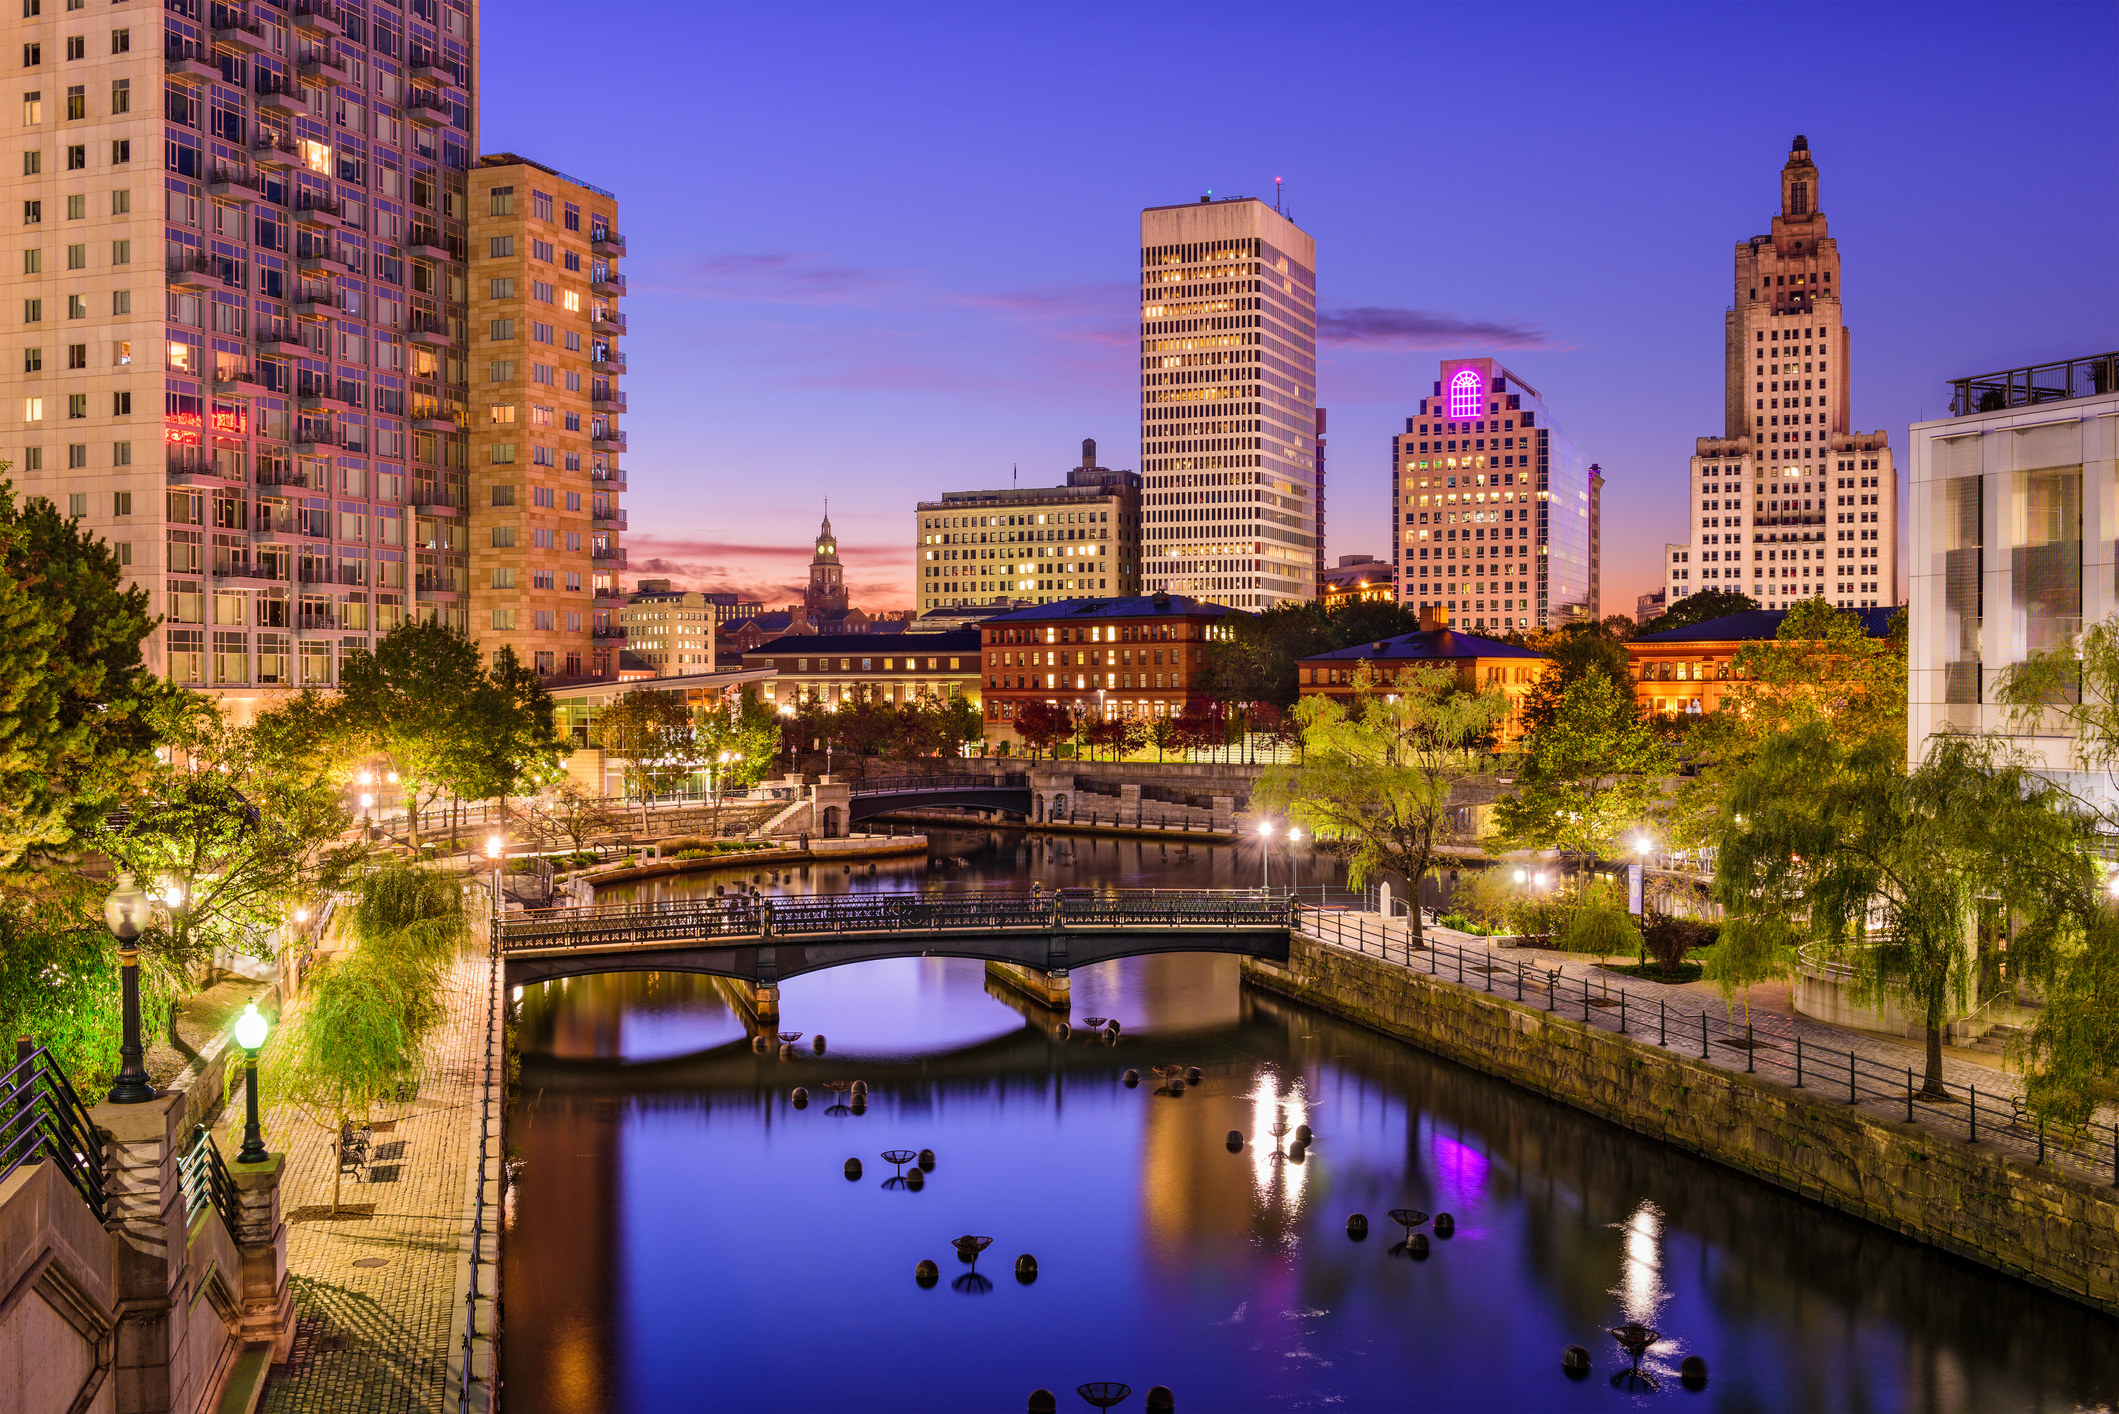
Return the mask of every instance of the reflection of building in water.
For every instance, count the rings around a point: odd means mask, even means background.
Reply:
[[[726,980],[698,974],[672,972],[595,974],[533,985],[522,990],[518,1049],[573,1060],[606,1059],[643,1060],[684,1053],[731,1039],[707,1021],[735,1011],[734,997]]]
[[[1077,1019],[1093,1015],[1116,1017],[1129,1035],[1153,1031],[1159,1035],[1226,1028],[1241,1023],[1240,961],[1235,956],[1204,953],[1174,953],[1142,956],[1075,970],[1072,976],[1072,1015]]]
[[[507,1373],[512,1383],[534,1392],[542,1408],[587,1410],[607,1408],[617,1371],[610,1342],[620,1331],[618,1230],[624,1219],[619,1168],[621,1103],[609,1099],[558,1098],[527,1101],[510,1124],[510,1142],[521,1162],[510,1191],[509,1229],[518,1236],[505,1245],[503,1288],[517,1307],[509,1313]]]
[[[1205,1253],[1240,1250],[1256,1239],[1277,1243],[1295,1229],[1310,1181],[1310,1165],[1275,1158],[1280,1148],[1270,1130],[1278,1118],[1289,1135],[1310,1117],[1298,1077],[1292,1084],[1265,1069],[1247,1094],[1231,1094],[1225,1082],[1188,1090],[1182,1097],[1144,1096],[1147,1109],[1141,1167],[1142,1230],[1150,1239],[1151,1261],[1169,1276],[1193,1269]],[[1228,1153],[1223,1140],[1230,1129],[1243,1131],[1249,1144],[1240,1153]],[[1143,1091],[1155,1082],[1143,1076]]]

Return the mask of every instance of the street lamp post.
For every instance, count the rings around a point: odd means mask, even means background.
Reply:
[[[1271,821],[1261,821],[1257,829],[1261,840],[1261,879],[1262,889],[1269,889],[1269,872],[1270,840],[1273,833],[1273,827]]]
[[[711,774],[710,789],[714,796],[713,830],[716,838],[719,838],[719,819],[721,803],[720,779],[730,764],[739,759],[738,753],[724,750],[715,757],[715,771]]]
[[[502,868],[504,860],[505,840],[501,834],[496,833],[489,836],[486,843],[486,850],[490,865],[491,877],[492,911],[496,925],[503,908],[502,883]]]
[[[143,1103],[157,1098],[144,1067],[141,1041],[137,941],[149,920],[150,898],[137,884],[131,872],[123,872],[103,908],[107,926],[119,945],[122,986],[123,1025],[121,1047],[121,1068],[106,1099],[118,1104]]]
[[[250,1002],[234,1025],[235,1042],[245,1050],[246,1119],[243,1142],[237,1157],[238,1163],[262,1163],[268,1158],[261,1132],[257,1074],[258,1053],[268,1033],[268,1019],[257,1010],[255,1002]]]

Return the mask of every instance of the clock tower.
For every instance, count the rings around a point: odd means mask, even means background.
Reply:
[[[849,607],[835,540],[827,510],[815,541],[815,555],[809,568],[809,578],[804,600],[805,606],[810,612],[842,612]]]

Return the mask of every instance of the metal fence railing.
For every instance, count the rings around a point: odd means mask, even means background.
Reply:
[[[231,1236],[240,1240],[236,1191],[224,1161],[209,1131],[203,1124],[194,1127],[192,1143],[178,1160],[180,1185],[185,1200],[187,1221],[209,1205],[218,1213]]]
[[[24,1165],[52,1161],[100,1220],[107,1218],[103,1137],[49,1049],[34,1046],[26,1039],[18,1043],[16,1063],[0,1078],[0,1182]]]
[[[486,1191],[493,1106],[497,1080],[494,1063],[502,983],[500,902],[496,898],[488,932],[487,989],[484,1002],[487,1024],[484,1034],[484,1058],[480,1086],[480,1120],[476,1180],[474,1190],[469,1271],[460,1351],[461,1365],[458,1414],[465,1414],[471,1407],[474,1350],[477,1333],[477,1305],[479,1300],[481,1257],[489,1208]],[[497,1369],[497,1347],[492,1355]]]
[[[1298,926],[1312,937],[1462,986],[1493,993],[1705,1061],[1856,1106],[1868,1106],[1908,1121],[1922,1120],[1975,1144],[1991,1144],[2035,1157],[2042,1163],[2064,1158],[2087,1173],[2119,1187],[2119,1124],[2100,1118],[2063,1130],[2029,1114],[2020,1096],[1999,1083],[1983,1093],[1971,1084],[1945,1098],[1923,1093],[1920,1067],[1892,1063],[1804,1036],[1791,1018],[1761,1013],[1738,1015],[1725,999],[1719,1016],[1709,1007],[1672,1009],[1666,989],[1648,992],[1601,973],[1596,977],[1570,975],[1561,967],[1501,957],[1488,947],[1472,948],[1434,938],[1416,944],[1408,922],[1368,913],[1303,905]]]

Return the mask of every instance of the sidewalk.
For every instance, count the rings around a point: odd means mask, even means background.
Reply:
[[[467,954],[452,968],[446,996],[447,1018],[429,1043],[426,1078],[417,1099],[377,1118],[365,1182],[345,1176],[339,1217],[329,1216],[335,1165],[332,1135],[290,1106],[271,1107],[264,1119],[267,1146],[288,1156],[281,1192],[297,1324],[290,1360],[270,1376],[261,1408],[269,1414],[454,1410],[447,1377],[450,1357],[460,1345],[463,1323],[455,1302],[467,1174],[477,1143],[476,1087],[480,1077],[487,968],[484,958]],[[232,1155],[240,1145],[243,1109],[239,1094],[229,1103],[216,1136],[223,1153]]]
[[[1348,909],[1302,908],[1302,930],[1320,941],[1354,948],[1467,987],[1518,1000],[1543,1010],[1554,1001],[1546,975],[1560,972],[1558,1011],[1606,1029],[1619,1030],[1622,1015],[1611,1005],[1583,1006],[1583,985],[1596,997],[1626,998],[1625,1024],[1631,1036],[1725,1070],[1749,1071],[1775,1084],[1793,1085],[1792,1052],[1798,1039],[1812,1055],[1803,1075],[1804,1089],[1820,1100],[1847,1103],[1846,1052],[1860,1058],[1859,1109],[1902,1121],[1906,1118],[1905,1092],[1879,1093],[1880,1075],[1911,1073],[1915,1085],[1925,1073],[1925,1043],[1830,1025],[1793,1012],[1787,986],[1754,988],[1748,1022],[1759,1046],[1745,1047],[1746,1015],[1741,995],[1732,1006],[1710,983],[1662,984],[1624,977],[1604,969],[1606,959],[1536,948],[1495,948],[1492,940],[1431,926],[1424,930],[1428,949],[1406,952],[1411,928],[1407,919]],[[1917,1099],[1916,1119],[1961,1142],[1967,1136],[1968,1096],[1977,1087],[1979,1110],[1978,1142],[2033,1156],[2040,1148],[2036,1130],[2007,1124],[2014,1104],[2023,1095],[2023,1081],[1982,1054],[1973,1059],[1946,1047],[1942,1068],[1953,1102]],[[2084,1175],[2097,1183],[2113,1182],[2115,1155],[2104,1144]],[[2096,1117],[2100,1125],[2112,1124],[2115,1116],[2107,1109]]]

